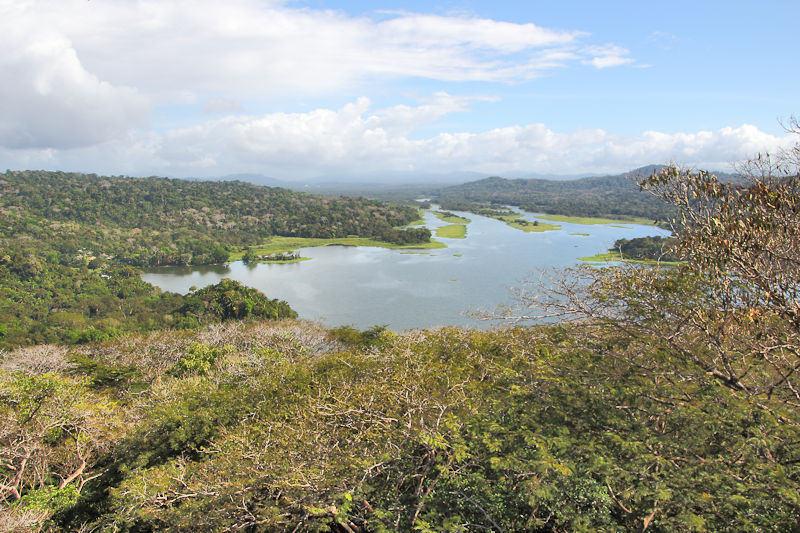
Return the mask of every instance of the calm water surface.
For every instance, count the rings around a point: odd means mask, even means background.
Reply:
[[[192,286],[200,288],[228,277],[260,290],[270,297],[286,300],[302,318],[319,321],[327,326],[350,325],[362,329],[375,325],[385,325],[396,331],[445,325],[486,327],[488,323],[471,318],[470,313],[511,303],[509,288],[545,269],[572,266],[579,262],[577,258],[607,251],[617,239],[669,234],[655,227],[634,225],[626,226],[562,224],[562,230],[537,233],[525,233],[496,220],[467,213],[459,213],[473,221],[467,226],[467,239],[439,239],[447,244],[448,248],[426,251],[392,250],[376,248],[333,246],[300,249],[300,254],[313,260],[298,263],[246,265],[239,261],[225,266],[201,267],[168,267],[151,270],[142,276],[144,280],[166,290],[187,294]],[[445,224],[426,212],[426,225],[432,229]],[[526,219],[535,220],[536,215],[526,214]]]

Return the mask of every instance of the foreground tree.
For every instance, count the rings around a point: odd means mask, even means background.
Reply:
[[[741,180],[725,183],[712,174],[669,167],[643,180],[639,185],[674,205],[679,212],[672,225],[677,238],[674,251],[683,261],[677,266],[647,266],[628,264],[601,269],[585,266],[522,286],[517,293],[520,308],[507,311],[506,318],[560,317],[576,322],[564,333],[580,355],[553,363],[558,373],[581,387],[605,391],[600,397],[616,396],[616,409],[627,412],[631,421],[646,431],[644,452],[658,457],[637,478],[627,466],[627,483],[620,474],[606,479],[617,510],[641,531],[653,524],[656,528],[777,530],[790,525],[770,513],[770,505],[799,510],[800,462],[800,193],[800,147],[800,143],[774,155],[762,154],[740,166]],[[716,502],[710,507],[693,497],[683,503],[685,515],[676,506],[675,492],[685,483],[698,483],[701,478],[716,488],[699,496]],[[730,505],[723,511],[718,497],[723,494]],[[796,119],[788,131],[800,135]],[[642,454],[630,456],[635,463],[643,461]],[[626,432],[619,437],[627,442],[633,436]],[[749,520],[761,513],[760,525]]]
[[[518,295],[525,311],[516,318],[557,315],[585,321],[586,340],[607,339],[612,332],[623,342],[625,349],[612,355],[654,375],[669,376],[676,381],[712,379],[770,410],[779,408],[781,418],[798,425],[800,402],[800,226],[800,144],[773,156],[761,155],[740,166],[741,181],[723,182],[711,174],[670,167],[641,181],[640,185],[677,207],[679,214],[672,224],[677,235],[675,253],[684,260],[679,267],[626,265],[603,269],[587,267],[574,269],[553,281],[554,287],[541,296],[541,286],[521,288]],[[797,121],[789,130],[798,135]]]
[[[0,530],[25,530],[58,511],[75,503],[85,484],[101,475],[92,468],[97,457],[109,449],[112,443],[114,429],[118,421],[109,402],[89,389],[82,380],[50,373],[36,375],[0,370],[0,507],[6,515],[0,522]]]

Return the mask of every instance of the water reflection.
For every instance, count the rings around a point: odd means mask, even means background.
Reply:
[[[164,271],[176,276],[189,276],[193,274],[199,274],[201,277],[209,274],[225,276],[231,271],[230,266],[226,264],[227,265],[212,265],[190,266],[176,266],[153,269],[154,272]]]

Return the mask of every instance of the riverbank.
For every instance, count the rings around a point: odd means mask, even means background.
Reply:
[[[469,219],[449,212],[445,212],[434,210],[429,211],[441,221],[446,222],[448,225],[434,229],[436,237],[456,239],[462,239],[466,238],[467,230],[467,225],[472,221]]]
[[[436,211],[431,211],[438,219],[449,224],[469,224],[471,221],[471,219],[457,215],[448,212]]]
[[[374,239],[359,237],[331,238],[330,239],[274,236],[261,245],[249,248],[258,255],[266,255],[289,252],[302,248],[337,245],[344,246],[359,246],[395,249],[435,249],[446,248],[447,245],[439,241],[432,240],[427,243],[402,245],[380,241]],[[230,254],[229,262],[239,261],[245,254],[245,250]]]
[[[513,213],[515,214],[490,216],[490,217],[504,222],[508,225],[514,228],[527,232],[542,232],[560,230],[561,226],[557,224],[553,224],[545,222],[536,221],[532,221],[522,218],[525,215],[522,213]]]
[[[586,217],[546,214],[536,214],[537,218],[558,222],[589,225],[620,225],[631,224],[653,226],[657,225],[654,220],[641,217],[621,218],[617,219],[597,217]]]
[[[610,250],[608,252],[586,257],[578,257],[577,259],[581,261],[596,263],[621,262],[640,264],[675,266],[681,263],[680,262],[672,261],[661,261],[645,259],[637,259],[627,258],[618,251]]]
[[[253,263],[264,264],[289,264],[312,260],[308,257],[297,257],[299,258],[284,260],[258,260],[252,261]]]

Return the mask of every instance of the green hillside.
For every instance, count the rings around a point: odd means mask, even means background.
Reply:
[[[599,217],[617,219],[644,218],[651,221],[667,222],[674,217],[675,211],[669,204],[640,189],[636,180],[650,175],[664,167],[650,166],[621,175],[567,180],[521,179],[508,179],[493,177],[460,185],[443,188],[439,194],[438,200],[444,209],[463,210],[477,212],[482,208],[494,205],[513,205],[530,212],[585,217]]]
[[[146,178],[106,177],[82,174],[36,171],[9,171],[0,175],[0,348],[55,342],[81,343],[112,337],[126,332],[192,327],[232,317],[194,306],[201,293],[187,297],[164,292],[140,280],[138,267],[149,266],[223,263],[233,256],[240,257],[248,246],[264,244],[275,236],[318,238],[353,235],[380,241],[388,245],[430,245],[430,231],[424,228],[394,229],[417,219],[418,209],[356,198],[332,198],[237,182],[212,182]],[[233,302],[245,302],[249,311],[236,318],[275,318],[295,316],[286,303],[271,302],[266,296],[249,294],[250,289],[235,284],[219,288]]]
[[[271,236],[327,238],[353,235],[407,244],[409,234],[418,242],[428,242],[429,235],[393,229],[418,219],[418,211],[413,208],[357,198],[340,197],[334,198],[233,181],[195,181],[160,178],[129,178],[42,171],[9,171],[0,175],[0,224],[5,242],[17,238],[47,241],[61,262],[74,260],[76,256],[113,256],[117,262],[139,266],[206,264],[223,262],[229,253],[246,246],[261,244]]]

